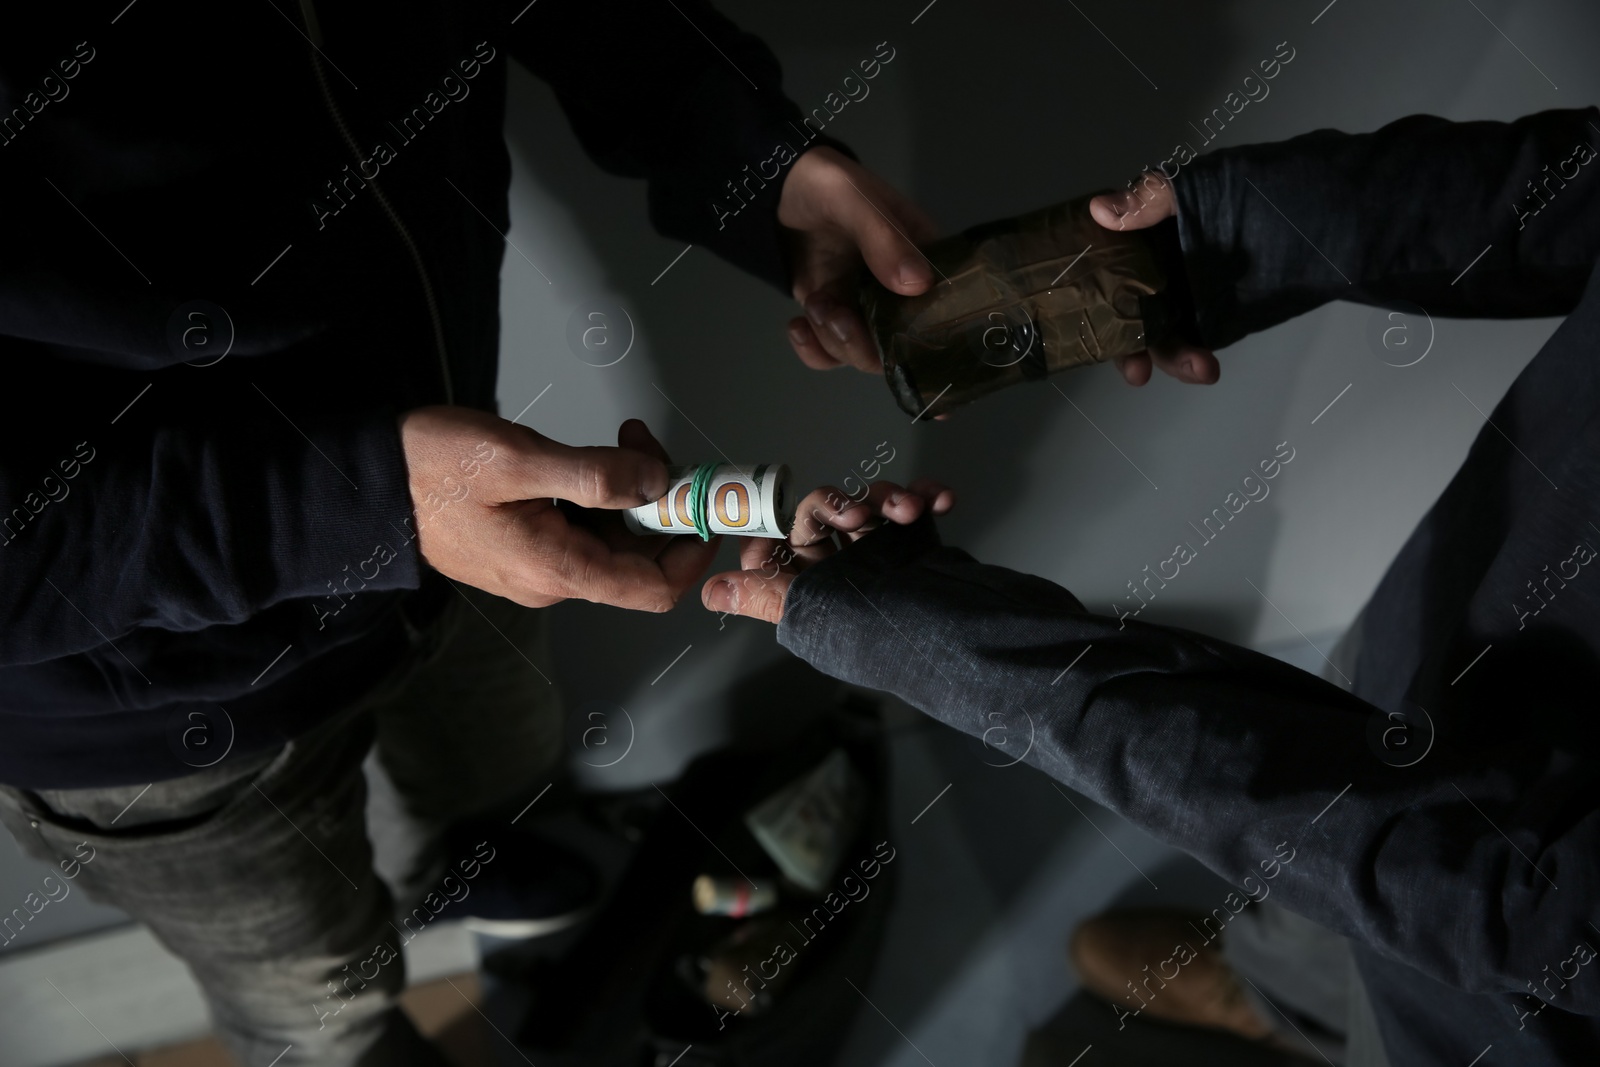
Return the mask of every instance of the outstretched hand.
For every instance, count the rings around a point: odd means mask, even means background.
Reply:
[[[1090,214],[1099,225],[1109,230],[1146,229],[1176,215],[1177,203],[1171,183],[1157,171],[1147,172],[1128,190],[1096,196],[1090,202]],[[1123,357],[1117,357],[1115,361],[1124,378],[1133,386],[1142,386],[1150,380],[1153,364],[1176,379],[1193,384],[1213,384],[1220,376],[1220,364],[1209,349],[1180,344],[1172,347],[1158,347]]]
[[[935,237],[935,226],[920,209],[880,177],[832,148],[818,145],[796,159],[783,183],[777,216],[789,239],[794,295],[806,313],[789,322],[789,339],[800,360],[813,369],[829,369],[846,364],[871,373],[882,373],[881,360],[860,313],[851,283],[863,261],[879,282],[896,294],[908,296],[924,293],[935,281],[934,269],[916,246]]]
[[[709,610],[778,622],[782,619],[786,595],[796,576],[807,567],[840,551],[842,541],[847,544],[860,539],[887,520],[901,525],[913,523],[930,510],[935,517],[948,513],[955,504],[954,492],[938,483],[922,478],[906,488],[887,481],[874,482],[859,502],[849,499],[839,489],[824,486],[801,500],[789,540],[783,542],[754,538],[742,539],[739,570],[712,575],[702,587],[702,602]]]

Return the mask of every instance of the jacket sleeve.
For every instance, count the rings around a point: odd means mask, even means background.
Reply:
[[[141,626],[178,632],[239,623],[285,599],[325,597],[330,610],[355,591],[417,588],[422,565],[414,546],[410,492],[392,410],[310,410],[286,388],[257,393],[244,381],[213,394],[214,411],[197,410],[189,393],[166,375],[77,367],[34,356],[34,387],[71,389],[76,401],[70,417],[33,418],[20,411],[0,433],[0,667],[38,663],[113,642]],[[0,356],[15,373],[27,344],[0,338]],[[218,369],[175,368],[200,376]]]
[[[1376,756],[1369,731],[1391,725],[1374,708],[1331,684],[1270,658],[1198,634],[1088,613],[1069,592],[1045,580],[978,563],[960,551],[939,547],[930,522],[886,528],[802,573],[791,587],[777,637],[784,646],[835,678],[889,692],[990,746],[995,764],[1021,759],[1197,858],[1241,889],[1225,905],[1232,913],[1270,893],[1293,909],[1459,989],[1524,992],[1545,966],[1570,958],[1596,892],[1600,831],[1595,794],[1600,769],[1591,757],[1510,744],[1498,733],[1488,754],[1440,743],[1416,766],[1393,767]],[[1600,985],[1574,983],[1560,995],[1566,1010],[1600,1011]]]
[[[1413,115],[1365,135],[1322,130],[1277,143],[1218,150],[1195,159],[1176,173],[1179,230],[1201,340],[1217,348],[1339,298],[1382,306],[1411,301],[1434,315],[1469,317],[1554,316],[1571,311],[1600,252],[1600,109],[1541,112],[1510,123],[1453,121]]]
[[[509,47],[514,58],[552,86],[587,154],[609,173],[647,179],[651,221],[661,233],[701,246],[787,292],[790,277],[776,216],[779,191],[794,157],[822,143],[850,154],[848,149],[802,121],[800,109],[782,94],[780,65],[769,49],[702,0],[543,0],[518,21]]]

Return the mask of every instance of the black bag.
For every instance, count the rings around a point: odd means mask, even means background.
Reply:
[[[661,795],[652,787],[640,796],[657,800],[642,839],[613,895],[571,949],[532,978],[533,1003],[519,1034],[520,1042],[542,1067],[730,1067],[828,1064],[838,1053],[863,1002],[854,986],[867,989],[893,897],[896,869],[892,860],[879,866],[865,893],[839,907],[842,893],[792,940],[795,974],[771,1007],[759,1015],[714,1009],[685,981],[682,962],[726,936],[740,920],[697,914],[689,890],[698,874],[762,877],[776,870],[741,820],[747,809],[811,769],[836,748],[842,748],[868,787],[861,828],[847,848],[835,885],[854,870],[861,885],[860,862],[882,858],[874,852],[887,838],[887,748],[875,702],[852,696],[777,749],[725,749],[700,757]],[[800,901],[806,915],[820,901]]]

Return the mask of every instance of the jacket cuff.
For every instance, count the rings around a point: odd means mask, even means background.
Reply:
[[[803,124],[798,107],[770,86],[763,95],[750,89],[735,71],[712,70],[686,101],[683,114],[718,115],[717,122],[699,121],[687,128],[674,164],[663,168],[650,182],[649,209],[652,223],[661,233],[704,247],[735,266],[790,295],[792,275],[785,235],[776,218],[781,190],[795,159],[812,148],[825,144],[854,159],[856,155],[844,144]]]
[[[273,578],[263,606],[286,599],[349,595],[354,591],[418,589],[425,567],[419,554],[407,466],[401,443],[396,412],[381,409],[321,425],[304,425],[308,437],[300,462],[284,469],[283,474],[299,483],[269,488],[265,495]]]
[[[1165,288],[1162,301],[1163,316],[1161,323],[1146,325],[1154,330],[1154,336],[1146,338],[1153,344],[1165,344],[1177,341],[1192,345],[1205,345],[1199,326],[1194,299],[1194,279],[1190,277],[1185,258],[1177,219],[1167,219],[1155,226],[1141,232],[1165,279]]]
[[[796,655],[837,677],[851,678],[853,662],[872,655],[871,641],[865,640],[860,623],[871,623],[867,616],[877,617],[864,600],[879,581],[893,571],[912,566],[942,547],[934,521],[927,515],[909,525],[887,524],[829,558],[807,568],[790,584],[776,640]]]
[[[1172,181],[1177,208],[1176,224],[1173,230],[1179,258],[1173,275],[1180,275],[1186,284],[1194,339],[1209,348],[1220,348],[1241,339],[1247,333],[1236,326],[1240,319],[1236,284],[1242,273],[1238,264],[1242,253],[1207,236],[1234,233],[1240,224],[1232,202],[1226,195],[1228,183],[1224,176],[1224,162],[1219,156],[1198,158]]]

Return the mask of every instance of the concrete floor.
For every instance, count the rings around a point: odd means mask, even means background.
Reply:
[[[402,996],[402,1003],[422,1033],[437,1042],[449,1057],[461,1067],[490,1063],[490,1044],[499,1039],[477,1008],[483,1002],[483,989],[476,972],[467,972],[410,987]],[[132,1053],[131,1062],[135,1067],[237,1067],[236,1063],[213,1037]],[[121,1055],[109,1055],[81,1061],[72,1067],[126,1067],[131,1060]]]

